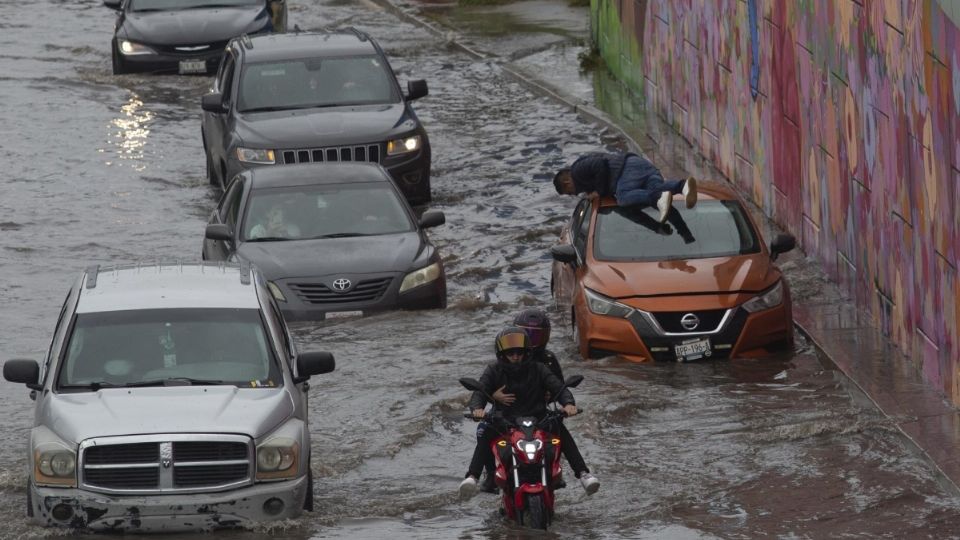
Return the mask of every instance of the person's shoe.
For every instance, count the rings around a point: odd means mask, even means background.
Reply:
[[[479,486],[480,491],[494,494],[498,493],[498,488],[492,475],[487,472]]]
[[[682,192],[686,203],[686,207],[689,209],[694,207],[697,201],[697,182],[695,177],[691,176],[685,180]]]
[[[664,223],[670,210],[672,207],[672,194],[668,191],[663,191],[657,202],[657,207],[660,212],[658,222]]]
[[[459,484],[459,495],[461,500],[468,500],[476,493],[477,487],[477,480],[472,476],[468,476]]]
[[[581,484],[588,495],[596,493],[600,486],[599,480],[595,476],[590,473],[584,473],[579,477]]]

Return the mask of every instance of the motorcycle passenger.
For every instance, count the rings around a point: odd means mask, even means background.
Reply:
[[[510,398],[494,402],[494,409],[506,417],[531,416],[542,418],[546,412],[546,402],[544,398],[547,392],[556,396],[567,416],[575,415],[577,410],[573,396],[568,389],[563,389],[563,383],[544,365],[531,359],[529,339],[525,331],[518,327],[508,327],[500,332],[495,339],[495,349],[497,360],[486,367],[479,381],[487,395],[494,396],[497,392]],[[478,439],[467,473],[459,488],[460,498],[465,499],[473,496],[477,488],[477,480],[481,473],[492,442],[499,434],[493,429],[486,429]],[[569,457],[574,472],[588,494],[593,494],[599,487],[599,482],[590,472],[578,451]],[[576,448],[571,435],[562,422],[546,427],[560,439],[562,447]],[[469,404],[473,417],[479,419],[484,417],[487,397],[475,391]]]

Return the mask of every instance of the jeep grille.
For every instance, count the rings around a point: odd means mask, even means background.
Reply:
[[[292,150],[283,150],[279,151],[284,164],[290,164],[324,162],[367,162],[380,163],[380,146],[376,144],[348,146]]]
[[[209,492],[225,490],[252,483],[254,471],[254,449],[250,438],[236,435],[198,434],[171,434],[89,439],[80,445],[80,481],[82,488],[106,493],[136,494]]]

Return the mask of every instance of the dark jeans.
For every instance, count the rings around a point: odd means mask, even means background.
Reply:
[[[487,469],[488,474],[493,475],[495,462],[490,445],[500,434],[492,424],[483,421],[477,427],[477,443],[466,476],[472,476],[479,479],[483,468]],[[561,449],[576,477],[580,477],[583,472],[588,474],[589,470],[572,436],[561,420],[545,428],[550,432],[558,437],[561,442]]]
[[[615,193],[615,198],[621,207],[634,206],[655,206],[659,197],[664,190],[675,194],[681,193],[685,180],[677,180],[669,181],[665,180],[659,170],[649,161],[641,157],[631,155],[626,159],[623,170],[618,180]]]

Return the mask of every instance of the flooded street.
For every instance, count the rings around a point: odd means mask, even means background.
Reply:
[[[429,230],[446,263],[450,307],[444,311],[401,312],[294,327],[301,349],[328,350],[336,354],[337,371],[311,381],[311,431],[316,510],[297,520],[248,531],[219,531],[215,539],[412,538],[486,538],[545,537],[510,529],[497,513],[497,497],[481,493],[461,504],[455,493],[473,450],[475,425],[461,418],[469,396],[456,379],[477,376],[493,357],[493,336],[523,306],[551,307],[549,249],[574,206],[573,198],[557,196],[550,180],[554,171],[583,152],[620,144],[562,106],[534,94],[503,73],[496,59],[476,61],[425,31],[366,1],[298,1],[290,4],[289,21],[305,30],[353,24],[380,40],[401,80],[427,79],[431,94],[414,104],[433,145],[433,205],[446,214],[446,225]],[[841,375],[825,367],[799,335],[794,353],[762,359],[637,366],[614,358],[586,362],[575,360],[569,317],[554,312],[552,347],[567,374],[583,374],[586,381],[574,392],[584,413],[567,423],[603,487],[589,499],[574,481],[558,494],[556,519],[550,534],[565,538],[956,537],[960,534],[960,499],[940,485],[931,467],[919,458],[885,417],[844,385]],[[204,225],[220,194],[205,181],[199,103],[212,80],[200,77],[112,75],[109,56],[114,14],[96,0],[0,0],[0,120],[5,173],[0,178],[0,352],[3,358],[42,358],[69,284],[85,266],[146,260],[199,259]],[[26,444],[34,406],[23,386],[0,381],[0,399],[6,436],[0,439],[0,518],[6,524],[1,538],[45,538],[66,533],[29,524],[25,518]],[[645,149],[670,172],[702,172],[686,144],[667,142]],[[534,69],[557,59],[548,50],[518,38],[504,55]],[[816,278],[797,274],[794,295],[813,294]],[[556,54],[575,59],[565,48]]]

